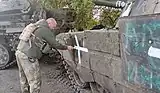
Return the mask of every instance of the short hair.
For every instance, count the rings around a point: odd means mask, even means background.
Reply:
[[[49,18],[46,20],[48,23],[53,22],[51,23],[56,23],[57,24],[56,20],[53,18]]]

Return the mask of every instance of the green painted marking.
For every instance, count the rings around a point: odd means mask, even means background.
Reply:
[[[136,83],[149,88],[160,91],[160,59],[155,58],[151,57],[148,56],[148,50],[150,46],[156,46],[160,48],[160,20],[153,20],[149,21],[141,21],[131,22],[126,23],[124,30],[125,30],[124,37],[124,47],[130,54],[129,61],[127,61],[126,68],[128,76],[127,77],[129,82],[136,84]],[[138,62],[136,60],[138,59],[133,60],[132,57],[135,56],[139,57]],[[153,44],[151,44],[150,45],[149,40],[153,40]]]

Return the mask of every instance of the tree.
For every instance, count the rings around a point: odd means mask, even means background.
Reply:
[[[75,27],[76,29],[80,29],[83,30],[92,28],[93,26],[99,23],[101,23],[105,26],[109,28],[112,28],[117,23],[115,23],[117,18],[120,14],[120,10],[116,9],[103,7],[102,10],[102,14],[101,12],[100,18],[99,20],[95,20],[93,17],[93,10],[95,7],[95,6],[92,1],[94,0],[41,0],[41,5],[45,7],[45,8],[50,10],[55,9],[66,7],[67,7],[74,10],[76,12]]]
[[[93,1],[92,3],[92,0],[71,0],[71,3],[70,8],[74,9],[75,10],[77,15],[76,18],[76,23],[75,27],[78,29],[88,29],[92,27],[93,24],[94,26],[93,13],[92,11],[94,7]]]
[[[69,4],[70,0],[41,0],[40,2],[43,7],[45,7],[45,8],[50,10],[54,9],[61,8]]]
[[[108,28],[112,28],[115,27],[118,17],[120,16],[121,10],[119,9],[105,7],[102,9],[102,14],[100,16],[100,23],[104,25],[104,26]]]
[[[92,10],[94,6],[94,3],[93,5],[92,0],[41,0],[42,7],[43,5],[45,8],[50,10],[59,8],[68,7],[74,10],[76,13],[75,28],[80,29],[88,29],[92,27],[94,24],[95,26],[96,21],[93,19],[93,15]]]

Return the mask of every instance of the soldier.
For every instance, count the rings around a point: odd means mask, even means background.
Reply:
[[[57,24],[54,18],[50,18],[46,20],[44,20],[44,19],[37,22],[34,24],[38,25],[34,32],[32,33],[36,36],[35,37],[31,36],[29,41],[25,41],[21,39],[18,45],[16,53],[16,58],[19,70],[20,80],[21,87],[22,93],[39,93],[40,91],[41,84],[40,69],[38,59],[40,59],[42,55],[43,48],[44,48],[46,44],[42,44],[42,40],[46,41],[50,46],[58,49],[65,50],[71,50],[74,48],[71,46],[63,45],[57,42],[56,39],[56,33],[57,33],[54,29],[54,27],[55,29]]]

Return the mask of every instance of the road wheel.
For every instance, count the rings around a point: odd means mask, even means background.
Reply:
[[[0,44],[0,68],[3,67],[4,67],[11,62],[12,58],[12,54],[13,55],[10,48],[5,44]]]

